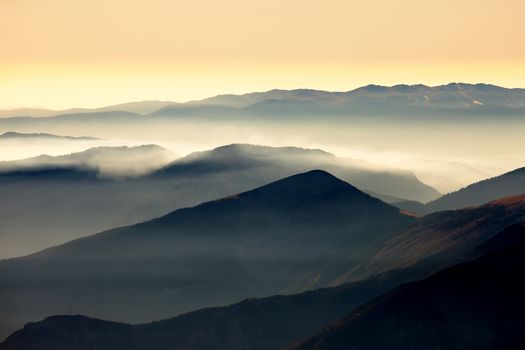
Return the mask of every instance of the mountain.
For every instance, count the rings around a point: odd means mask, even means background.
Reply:
[[[508,197],[481,206],[449,211],[438,212],[424,216],[408,228],[386,241],[381,248],[359,266],[354,267],[336,281],[340,283],[366,277],[396,269],[400,270],[408,267],[415,266],[422,270],[434,271],[465,260],[469,256],[468,252],[491,239],[506,227],[525,220],[525,195]]]
[[[96,112],[119,111],[130,112],[140,114],[148,114],[168,105],[175,104],[175,102],[165,101],[142,101],[138,102],[133,102],[107,106],[98,108],[74,108],[63,110],[56,110],[32,108],[23,108],[8,110],[0,110],[0,117],[49,117],[67,114],[90,113]]]
[[[25,140],[71,140],[90,141],[99,140],[99,138],[82,136],[83,137],[61,136],[45,133],[26,133],[10,132],[6,132],[0,135],[0,140],[12,140],[16,139]]]
[[[525,273],[525,225],[515,229],[514,237],[521,236],[520,242],[497,252],[440,272],[424,280],[404,285],[360,307],[348,316],[326,328],[310,338],[289,348],[294,350],[382,349],[519,349],[525,347],[525,303],[523,299],[525,288],[519,277]]]
[[[476,114],[480,117],[485,113],[522,114],[525,108],[525,89],[509,89],[488,84],[452,83],[434,87],[423,85],[397,85],[388,87],[375,85],[364,86],[350,91],[336,92],[308,89],[284,90],[276,89],[264,92],[249,93],[240,95],[228,94],[185,103],[176,103],[168,101],[152,101],[134,102],[98,108],[86,109],[79,108],[60,111],[55,110],[27,109],[0,111],[1,117],[40,117],[65,116],[72,118],[111,112],[129,112],[139,118],[143,115],[157,116],[176,115],[180,116],[189,115],[212,116],[213,113],[231,117],[266,114],[296,114],[307,115],[321,112],[327,115],[360,115],[381,114],[400,115],[408,113],[446,114],[454,111],[465,112],[469,115]],[[213,107],[223,107],[218,109]]]
[[[432,87],[423,85],[397,85],[389,87],[374,85],[363,86],[354,90],[343,92],[333,92],[309,89],[283,90],[276,89],[264,92],[258,92],[239,95],[227,94],[188,103],[186,105],[212,105],[236,108],[243,108],[266,102],[310,102],[340,104],[354,103],[355,105],[385,103],[396,106],[419,106],[463,109],[488,105],[492,106],[525,107],[525,89],[509,89],[487,84],[450,83],[450,84]]]
[[[496,177],[481,181],[454,192],[445,195],[425,205],[426,212],[430,212],[461,208],[469,206],[474,206],[503,197],[515,195],[525,194],[525,168],[520,168]]]
[[[119,228],[77,240],[24,257],[0,262],[0,312],[12,328],[33,319],[71,307],[78,312],[105,318],[135,322],[161,318],[202,307],[227,304],[249,297],[298,292],[329,285],[335,277],[361,261],[396,231],[412,222],[413,218],[399,213],[399,209],[382,202],[323,171],[311,171],[277,181],[257,189],[170,213],[163,217],[132,226]]]
[[[144,350],[148,349],[211,350],[239,350],[243,349],[260,350],[276,350],[289,344],[295,340],[311,335],[320,328],[342,317],[352,309],[384,289],[387,284],[380,281],[367,281],[350,285],[305,292],[297,295],[284,296],[280,295],[262,299],[248,299],[230,306],[204,309],[161,321],[136,325],[101,320],[79,315],[66,315],[49,317],[39,322],[29,323],[6,339],[0,346],[0,350],[50,350],[54,349],[69,350],[97,349],[104,350]]]
[[[251,185],[260,185],[287,176],[312,169],[323,169],[375,196],[398,197],[417,200],[425,202],[440,196],[439,192],[427,185],[420,182],[411,172],[372,164],[365,161],[337,157],[332,154],[317,149],[305,149],[294,147],[278,147],[258,146],[246,144],[232,144],[216,148],[210,151],[198,152],[177,160],[156,172],[154,176],[158,178],[177,177],[215,176],[220,175],[225,187],[230,183],[247,182]]]
[[[97,172],[102,176],[118,175],[128,177],[142,175],[163,166],[173,160],[176,157],[171,152],[157,145],[142,145],[144,146],[130,147],[125,146],[119,147],[99,147],[91,148],[85,151],[59,156],[55,156],[43,155],[36,157],[21,160],[9,161],[0,161],[0,173],[28,171],[47,169],[66,168],[87,169]]]
[[[168,163],[175,156],[161,148],[152,145],[139,147],[102,147],[58,157],[43,156],[21,161],[0,162],[0,230],[0,258],[4,258],[24,255],[99,231],[143,221],[160,216],[177,209],[252,189],[291,175],[315,169],[327,170],[369,192],[368,186],[381,191],[390,187],[404,194],[436,198],[435,191],[417,180],[411,173],[392,169],[385,169],[362,161],[338,158],[327,152],[290,147],[269,147],[245,145],[230,145],[178,159],[151,175],[143,173]]]
[[[7,338],[0,348],[13,350],[88,349],[112,350],[125,349],[129,350],[158,349],[201,350],[243,349],[262,350],[280,349],[298,340],[310,336],[349,313],[356,307],[384,293],[402,283],[418,278],[410,268],[373,277],[363,281],[286,296],[276,296],[260,299],[249,299],[233,305],[200,310],[165,320],[147,324],[133,325],[100,320],[78,315],[49,317],[40,322],[30,323]],[[516,224],[507,228],[488,241],[477,247],[470,253],[474,258],[525,243],[525,224]]]
[[[141,183],[139,176],[150,169],[155,169],[170,162],[174,157],[172,153],[158,146],[150,145],[135,147],[97,147],[82,152],[56,157],[44,155],[24,160],[0,162],[0,259],[28,254],[33,252],[99,231],[152,218],[167,213],[171,207],[163,202],[162,196],[159,200],[150,197],[161,191],[161,185],[152,189],[149,185]],[[180,199],[180,205],[188,203]]]

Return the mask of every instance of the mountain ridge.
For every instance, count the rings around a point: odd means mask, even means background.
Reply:
[[[95,108],[74,108],[63,110],[29,109],[0,110],[0,117],[28,117],[33,116],[46,117],[80,113],[88,113],[114,111],[133,112],[140,114],[149,114],[158,112],[166,107],[183,107],[203,105],[212,105],[242,108],[258,102],[267,101],[274,99],[283,99],[282,95],[288,98],[307,100],[313,98],[320,98],[325,100],[338,101],[352,95],[361,94],[395,93],[400,94],[419,92],[427,93],[434,92],[442,93],[461,92],[462,96],[476,89],[481,93],[496,93],[500,95],[504,93],[521,95],[525,95],[525,88],[508,88],[482,83],[471,84],[465,83],[450,83],[442,85],[430,86],[422,84],[409,85],[403,84],[388,86],[370,84],[345,91],[331,91],[311,89],[275,89],[259,92],[250,92],[242,94],[223,94],[198,100],[194,100],[183,103],[171,101],[137,101]],[[454,106],[472,107],[484,103],[474,98],[461,100],[464,102],[455,101]],[[525,107],[525,101],[518,99],[510,96],[507,102],[516,107]],[[423,94],[420,103],[428,103]],[[492,102],[491,105],[499,105]]]
[[[463,207],[474,206],[503,197],[515,195],[525,194],[525,167],[522,167],[469,185],[452,193],[446,194],[437,199],[425,204],[424,209],[427,213],[435,211],[455,209]]]

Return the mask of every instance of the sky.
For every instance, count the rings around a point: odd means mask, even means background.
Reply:
[[[360,0],[287,0],[195,0],[189,1],[169,0],[0,0],[0,109],[31,107],[61,109],[73,107],[94,107],[138,100],[169,100],[182,102],[223,93],[239,93],[280,88],[309,88],[344,91],[368,84],[394,85],[399,83],[437,85],[457,81],[474,83],[483,82],[509,87],[525,87],[525,0]]]

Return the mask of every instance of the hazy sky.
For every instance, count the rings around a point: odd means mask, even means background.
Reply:
[[[525,0],[359,0],[287,0],[194,0],[190,1],[164,0],[0,0],[0,108],[29,107],[91,107],[135,100],[156,99],[183,101],[221,93],[235,93],[276,88],[306,87],[333,90],[347,90],[367,84],[423,83],[433,85],[455,81],[492,83],[512,87],[525,87]]]

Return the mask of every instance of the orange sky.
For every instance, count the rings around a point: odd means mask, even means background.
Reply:
[[[391,0],[344,1],[274,0],[195,0],[189,1],[145,0],[0,0],[0,108],[29,107],[65,108],[70,107],[91,107],[135,100],[156,99],[183,101],[223,93],[285,88],[307,87],[332,90],[347,90],[366,84],[423,83],[433,85],[452,81],[485,82],[512,87],[525,87],[525,0],[443,0],[439,1]]]

